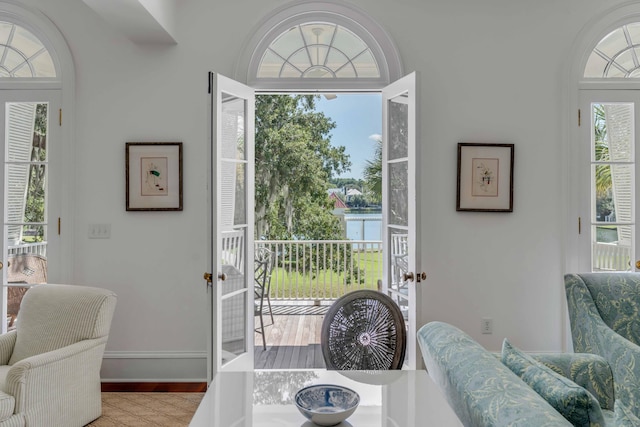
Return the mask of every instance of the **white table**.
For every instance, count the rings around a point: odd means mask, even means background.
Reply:
[[[205,395],[191,422],[189,427],[314,427],[297,409],[293,401],[296,392],[303,387],[312,384],[338,384],[351,388],[360,394],[361,402],[355,413],[339,426],[346,427],[407,427],[418,426],[463,427],[461,423],[444,398],[440,390],[425,371],[392,371],[376,372],[309,370],[293,370],[283,371],[265,370],[252,372],[222,372],[217,374]]]

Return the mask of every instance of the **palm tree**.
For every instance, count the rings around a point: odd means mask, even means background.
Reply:
[[[601,103],[594,106],[594,117],[595,157],[595,161],[610,161],[607,133],[606,120],[604,107]],[[610,166],[603,166],[605,165],[596,167],[596,190],[599,192],[606,192],[610,189],[612,184],[611,179],[611,171]]]
[[[611,164],[596,164],[595,170],[596,209],[598,217],[603,217],[610,214],[614,208],[612,198],[612,185]],[[608,134],[607,130],[605,109],[603,104],[596,104],[593,108],[593,115],[594,122],[593,126],[594,138],[594,152],[596,161],[607,162],[611,160],[610,156]]]
[[[365,186],[370,195],[370,199],[378,203],[382,202],[382,138],[380,135],[376,135],[371,138],[376,142],[376,147],[373,159],[367,161],[363,173],[365,182]]]

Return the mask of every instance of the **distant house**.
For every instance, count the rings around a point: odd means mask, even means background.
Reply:
[[[334,208],[333,213],[340,221],[344,235],[346,236],[346,223],[344,217],[345,210],[349,207],[341,200],[335,192],[329,193],[329,198],[334,201]]]
[[[350,188],[352,189],[347,190],[346,195],[346,201],[349,202],[355,197],[358,196],[362,196],[363,194],[362,192],[354,188]]]
[[[330,193],[328,197],[334,201],[334,213],[335,215],[337,210],[342,210],[341,213],[347,208],[347,205],[335,194],[337,193]]]

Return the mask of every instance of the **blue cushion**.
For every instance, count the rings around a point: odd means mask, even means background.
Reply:
[[[540,395],[570,422],[575,426],[584,427],[601,427],[605,426],[604,418],[600,406],[594,396],[582,387],[547,367],[513,346],[505,339],[503,343],[502,354],[502,362]]]

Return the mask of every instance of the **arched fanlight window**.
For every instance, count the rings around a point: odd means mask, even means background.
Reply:
[[[56,77],[56,70],[51,56],[49,52],[42,42],[31,32],[24,28],[14,23],[0,21],[0,78],[43,78]]]
[[[272,42],[264,53],[258,67],[257,78],[356,78],[360,77],[375,78],[380,78],[380,70],[376,60],[371,50],[363,40],[349,30],[337,24],[318,22],[313,22],[297,25],[285,31]]]
[[[322,1],[296,1],[275,11],[253,32],[239,61],[235,76],[241,81],[246,80],[247,84],[257,89],[296,90],[321,90],[325,89],[364,90],[379,89],[404,75],[397,49],[387,33],[372,19],[362,11],[342,2],[326,0]]]
[[[636,78],[640,77],[640,22],[636,22],[623,25],[608,34],[603,38],[599,42],[593,50],[586,64],[584,72],[584,77],[589,78]]]

